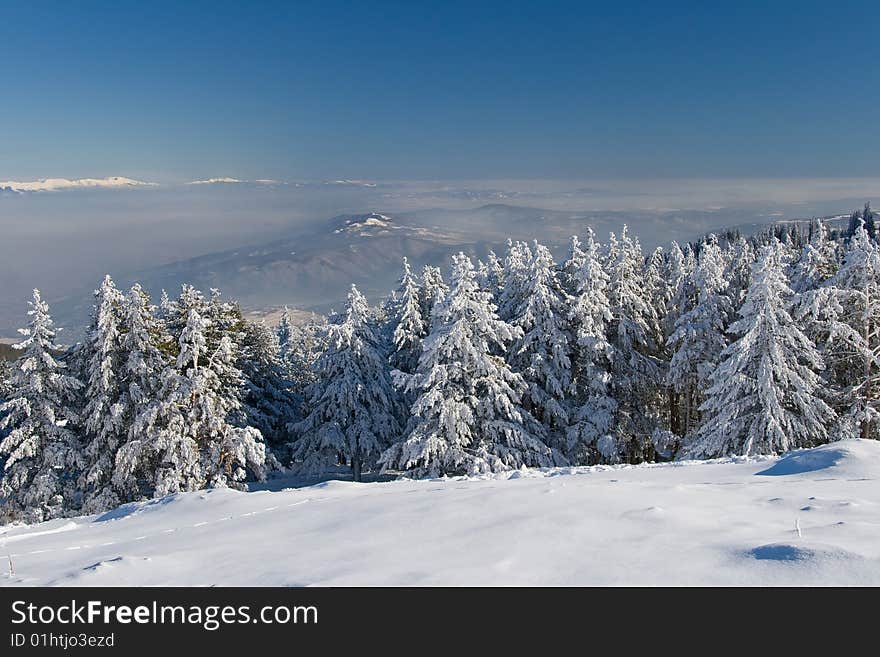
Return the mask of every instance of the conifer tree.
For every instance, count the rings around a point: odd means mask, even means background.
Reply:
[[[658,321],[654,307],[646,298],[643,285],[644,273],[644,261],[639,243],[631,238],[625,225],[619,239],[612,233],[609,241],[607,261],[609,280],[607,292],[612,314],[612,320],[609,327],[609,339],[614,348],[612,370],[612,393],[618,403],[615,432],[622,452],[627,459],[633,461],[641,460],[643,452],[657,423],[657,409],[652,406],[652,399],[661,381],[661,371],[655,355],[659,347],[653,341]]]
[[[729,248],[727,254],[727,264],[725,270],[725,277],[728,282],[726,296],[730,299],[729,315],[726,319],[727,326],[736,319],[736,312],[741,305],[750,284],[751,271],[755,260],[755,252],[751,243],[741,235]]]
[[[569,318],[574,334],[573,378],[576,383],[576,394],[570,415],[571,424],[566,433],[565,453],[571,461],[580,464],[615,463],[620,459],[616,441],[611,435],[617,404],[610,393],[611,371],[613,359],[613,348],[607,337],[608,326],[613,317],[606,292],[609,278],[601,262],[600,245],[595,239],[592,229],[588,229],[588,236],[580,258],[581,269],[573,274],[574,295],[569,310]]]
[[[264,323],[244,320],[238,361],[244,378],[243,406],[246,424],[259,430],[268,446],[274,451],[283,453],[290,440],[286,425],[299,420],[299,400],[295,395],[287,378],[287,370],[280,356],[276,333]]]
[[[121,423],[126,429],[123,442],[116,453],[112,482],[115,493],[121,501],[133,501],[151,498],[155,492],[154,471],[158,465],[154,457],[158,451],[152,443],[153,432],[142,431],[143,423],[155,406],[163,403],[160,387],[164,374],[172,372],[167,352],[168,344],[163,323],[154,315],[155,307],[151,305],[149,297],[139,284],[134,284],[126,296],[121,310],[121,324],[124,330],[121,336],[121,349],[123,356],[121,366],[122,375],[120,405]]]
[[[522,288],[511,290],[507,296],[512,307],[510,324],[522,330],[522,336],[513,340],[510,348],[508,361],[513,370],[522,374],[528,385],[522,403],[549,432],[557,433],[568,425],[567,398],[572,392],[572,381],[570,356],[571,338],[567,315],[568,299],[557,277],[552,256],[549,250],[536,241],[530,251],[531,257],[526,264],[525,276],[511,277],[509,285],[520,284]]]
[[[713,234],[701,248],[693,280],[696,297],[692,308],[677,319],[674,333],[669,337],[669,346],[673,351],[668,375],[670,384],[680,396],[684,407],[682,435],[687,436],[699,426],[700,419],[698,409],[710,384],[710,378],[726,345],[725,329],[727,318],[731,315],[730,301],[726,295],[728,284],[724,271],[725,264],[723,254]]]
[[[880,401],[880,302],[880,250],[863,225],[859,226],[849,240],[839,271],[816,290],[805,293],[798,307],[798,317],[809,321],[808,330],[823,347],[823,354],[827,367],[827,378],[835,406],[841,414],[841,433],[845,436],[860,436],[864,438],[875,438],[880,435],[878,405]]]
[[[385,469],[402,471],[405,475],[419,477],[477,473],[529,466],[549,466],[563,462],[562,457],[534,436],[537,423],[520,402],[527,386],[522,377],[511,370],[502,356],[493,354],[496,350],[503,351],[510,342],[522,336],[521,330],[499,320],[489,293],[479,287],[472,262],[464,253],[453,257],[452,285],[448,295],[435,307],[431,333],[425,338],[417,372],[413,376],[398,375],[409,391],[418,395],[411,411],[414,417],[403,441],[392,445],[380,458]]]
[[[509,323],[516,315],[518,307],[521,302],[521,296],[528,284],[528,279],[533,255],[528,245],[524,242],[518,241],[514,242],[510,241],[508,246],[508,250],[504,262],[503,274],[504,284],[496,301],[498,309],[498,316],[501,320]]]
[[[572,235],[569,242],[569,249],[568,256],[561,268],[560,279],[564,289],[570,295],[574,296],[577,292],[579,284],[581,272],[585,261],[585,255],[578,236]],[[592,235],[592,228],[587,229]]]
[[[411,271],[408,261],[404,257],[403,262],[403,272],[398,289],[396,302],[393,312],[393,322],[394,326],[392,335],[393,349],[390,360],[392,367],[406,373],[413,373],[417,365],[421,347],[421,342],[427,332],[420,304],[421,291]]]
[[[815,446],[827,441],[827,427],[834,418],[834,413],[819,396],[817,371],[823,368],[821,356],[787,311],[792,294],[784,273],[784,253],[781,244],[773,243],[761,249],[760,256],[753,269],[751,282],[738,320],[729,329],[738,338],[723,351],[723,359],[711,376],[712,383],[702,408],[705,420],[695,442],[687,450],[690,457],[711,458],[732,454],[744,455],[781,453],[793,449]]]
[[[799,295],[817,288],[835,274],[837,270],[837,255],[835,246],[827,237],[827,226],[819,219],[812,221],[810,230],[811,236],[809,241],[802,249],[798,260],[792,264],[790,277],[792,290]]]
[[[443,279],[440,269],[426,264],[422,273],[422,279],[420,301],[424,326],[426,331],[431,329],[431,319],[434,305],[443,300],[449,289]]]
[[[287,358],[287,350],[292,346],[293,338],[294,328],[289,309],[286,305],[284,308],[275,332],[278,346],[278,352],[279,358],[284,362]]]
[[[224,334],[215,348],[208,346],[210,324],[193,306],[178,339],[176,363],[165,368],[159,378],[156,397],[134,422],[133,430],[139,438],[137,443],[130,439],[125,451],[118,459],[124,466],[120,471],[120,479],[125,473],[129,482],[133,480],[156,496],[208,487],[230,487],[243,489],[248,473],[258,480],[265,476],[265,445],[258,428],[236,426],[232,419],[244,416],[240,391],[244,386],[243,376],[237,366],[232,340]]]
[[[486,263],[481,263],[478,273],[478,281],[481,287],[492,295],[493,299],[497,300],[504,285],[503,263],[499,259],[494,251],[489,250]]]
[[[80,354],[84,370],[82,375],[85,405],[80,418],[85,440],[86,467],[80,479],[80,486],[84,494],[83,509],[84,513],[94,513],[118,506],[119,500],[111,484],[117,451],[127,432],[125,409],[122,400],[124,381],[121,381],[124,356],[121,344],[122,334],[121,318],[123,297],[108,274],[96,292],[92,321]]]
[[[77,392],[83,386],[79,380],[66,372],[66,366],[58,357],[61,347],[55,343],[56,332],[46,303],[35,288],[28,313],[31,318],[28,328],[20,331],[25,338],[13,347],[23,352],[14,364],[11,380],[12,395],[0,408],[0,430],[9,432],[0,443],[0,456],[5,457],[0,488],[0,513],[5,520],[19,520],[34,523],[70,514],[80,504],[75,478],[82,465],[80,441],[73,428],[78,420],[73,406]]]
[[[353,284],[348,297],[348,305],[344,320],[329,327],[328,348],[315,362],[316,382],[309,390],[307,417],[293,427],[296,439],[292,447],[295,466],[302,472],[320,472],[341,463],[350,466],[355,481],[360,481],[364,467],[372,468],[380,454],[400,433],[395,392],[391,384],[386,357],[382,350],[377,328],[365,298]]]

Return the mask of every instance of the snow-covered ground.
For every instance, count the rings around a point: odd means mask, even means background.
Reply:
[[[779,458],[739,459],[654,465],[521,471],[500,477],[358,484],[331,482],[305,488],[245,493],[221,490],[174,496],[150,502],[127,505],[104,515],[54,521],[38,525],[1,528],[2,585],[831,585],[880,585],[880,441],[845,441]],[[6,574],[6,554],[11,555],[15,575]]]

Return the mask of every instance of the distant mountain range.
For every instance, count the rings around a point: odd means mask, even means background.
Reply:
[[[145,270],[113,275],[120,288],[138,281],[157,298],[162,289],[175,296],[182,283],[190,283],[204,291],[218,287],[225,296],[238,299],[247,310],[263,315],[284,305],[320,313],[341,305],[352,282],[374,301],[393,290],[400,275],[403,256],[418,270],[425,264],[444,266],[455,252],[462,251],[476,258],[485,258],[491,249],[503,253],[508,239],[537,239],[551,248],[558,259],[564,257],[571,234],[583,235],[590,225],[604,242],[609,231],[619,231],[626,222],[647,250],[675,239],[683,242],[732,226],[750,234],[775,221],[749,222],[755,214],[739,214],[733,210],[703,211],[569,212],[494,203],[467,210],[446,209],[340,215],[320,224],[310,234],[212,253]],[[99,281],[88,281],[81,292],[53,302],[53,312],[59,325],[67,328],[61,336],[66,343],[76,339],[87,321],[92,302],[91,291]]]

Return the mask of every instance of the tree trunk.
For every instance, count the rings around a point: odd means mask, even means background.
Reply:
[[[361,473],[362,465],[360,456],[356,455],[352,460],[353,478],[353,482],[361,482]]]
[[[678,400],[678,396],[674,389],[671,386],[668,390],[668,404],[670,423],[670,431],[680,437],[682,434],[680,423],[681,422],[679,405]]]
[[[684,436],[689,435],[691,427],[691,417],[692,399],[691,388],[689,385],[685,390],[684,394],[685,408],[684,427],[681,435]]]

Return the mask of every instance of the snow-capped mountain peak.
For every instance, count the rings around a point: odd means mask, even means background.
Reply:
[[[391,218],[386,215],[374,212],[364,215],[348,216],[343,219],[342,225],[335,229],[334,233],[359,233],[371,229],[389,229],[396,228]]]
[[[119,188],[153,186],[157,184],[119,176],[112,176],[98,179],[94,178],[71,179],[61,178],[49,178],[30,181],[10,181],[0,182],[0,189],[16,192],[52,191],[87,188]]]

